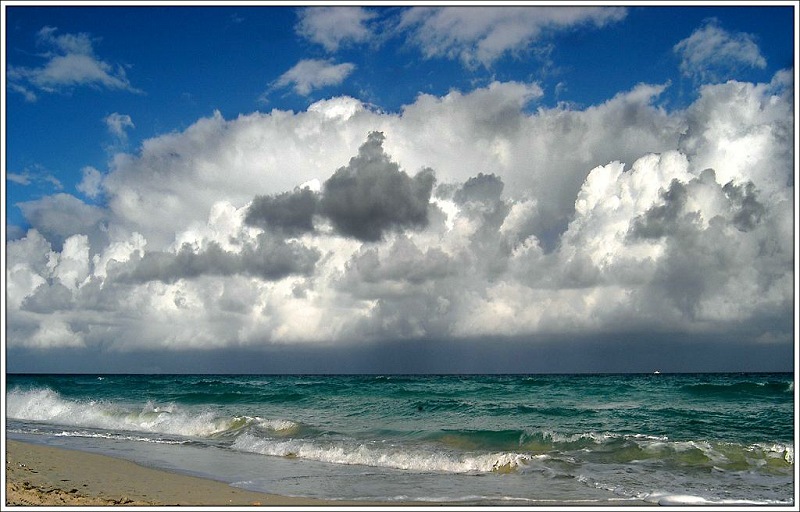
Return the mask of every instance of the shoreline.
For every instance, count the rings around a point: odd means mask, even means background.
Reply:
[[[145,467],[128,460],[82,451],[6,439],[6,461],[5,466],[6,506],[117,506],[159,507],[168,506],[292,506],[296,507],[345,506],[372,507],[389,505],[381,502],[360,502],[291,497],[246,490],[232,486],[224,482],[176,473],[165,470]],[[412,503],[392,505],[414,505]]]
[[[357,508],[382,509],[412,507],[426,507],[470,508],[477,503],[352,501],[294,497],[248,490],[232,486],[224,482],[140,465],[130,460],[73,449],[50,446],[6,438],[5,485],[5,506],[51,506],[84,507],[124,506],[137,507],[218,506],[240,507]],[[649,508],[657,505],[648,502],[624,500],[590,504],[591,508],[620,507],[627,508],[631,506]],[[517,505],[521,508],[564,506],[587,506],[585,502],[565,501],[556,503],[550,502],[537,505]]]

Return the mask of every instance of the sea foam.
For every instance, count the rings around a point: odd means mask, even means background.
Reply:
[[[408,447],[388,446],[376,442],[369,444],[343,440],[339,441],[318,441],[291,439],[283,440],[269,439],[246,433],[234,440],[232,448],[245,452],[257,453],[265,455],[305,459],[336,464],[359,465],[426,472],[467,473],[510,472],[526,464],[533,459],[547,457],[546,455],[532,455],[516,453],[453,453],[431,449],[416,449]]]
[[[216,437],[228,434],[234,435],[239,431],[251,426],[275,433],[291,433],[299,427],[295,422],[248,416],[221,417],[210,411],[189,411],[172,404],[157,404],[149,402],[138,408],[128,407],[102,401],[77,401],[66,399],[51,389],[34,389],[24,391],[14,390],[7,394],[7,416],[14,419],[52,423],[60,425],[103,429],[113,431],[132,431],[193,437]]]

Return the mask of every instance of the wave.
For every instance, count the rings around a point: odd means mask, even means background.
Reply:
[[[96,432],[86,430],[82,431],[64,431],[53,434],[56,437],[77,437],[94,438],[116,440],[132,441],[145,442],[157,444],[173,444],[177,445],[190,443],[191,441],[170,439],[128,435],[108,432]]]
[[[129,436],[130,440],[152,441],[128,433],[145,433],[162,440],[178,436],[226,446],[239,451],[312,460],[336,464],[353,464],[411,470],[455,473],[516,472],[525,473],[544,460],[563,464],[600,463],[618,464],[641,463],[676,468],[689,468],[728,472],[749,471],[785,475],[794,469],[794,448],[792,444],[762,442],[749,444],[697,439],[684,440],[638,433],[596,432],[562,433],[550,430],[500,429],[442,429],[410,432],[368,431],[348,436],[296,421],[243,414],[220,415],[218,411],[149,402],[136,406],[106,401],[67,399],[49,388],[24,390],[12,389],[6,396],[7,418],[70,427],[60,431],[63,436]],[[438,401],[440,405],[453,406],[456,402]]]
[[[361,443],[350,440],[330,441],[314,441],[298,439],[278,440],[261,438],[248,433],[237,438],[231,447],[240,451],[265,455],[304,459],[335,464],[358,465],[426,472],[465,473],[511,472],[535,459],[545,458],[548,456],[506,452],[492,453],[469,453],[449,452],[432,449],[414,448],[399,445],[387,446],[380,442]]]
[[[747,381],[724,384],[716,384],[710,383],[690,384],[682,386],[681,390],[691,395],[700,397],[727,398],[748,398],[762,396],[785,396],[794,392],[793,381],[769,381],[763,382]]]
[[[717,505],[721,506],[730,505],[750,505],[754,506],[763,505],[773,505],[780,506],[793,505],[793,501],[771,500],[754,500],[732,499],[711,499],[694,495],[664,493],[654,492],[645,495],[641,497],[644,501],[662,506],[683,506],[704,505],[702,506]]]
[[[312,460],[335,464],[360,465],[427,472],[468,473],[522,473],[533,470],[532,463],[550,460],[565,463],[595,462],[606,463],[654,462],[660,465],[689,467],[728,472],[757,470],[770,472],[787,473],[793,469],[794,449],[789,445],[760,443],[746,446],[730,443],[713,443],[701,441],[670,441],[664,438],[642,435],[626,436],[588,433],[562,437],[556,435],[542,434],[521,438],[516,450],[493,449],[486,439],[491,437],[508,438],[515,437],[516,433],[508,431],[504,433],[484,433],[480,442],[476,437],[452,433],[433,436],[438,442],[419,447],[377,441],[288,439],[263,438],[249,433],[238,436],[231,447],[236,450],[267,455]]]
[[[110,431],[131,431],[205,438],[232,437],[249,427],[280,435],[289,435],[299,430],[300,424],[288,420],[274,419],[246,416],[218,416],[212,411],[188,411],[174,404],[157,405],[151,402],[137,408],[124,406],[110,402],[90,400],[86,401],[66,399],[51,389],[13,390],[6,394],[6,416],[12,419],[43,422],[59,425],[104,429]]]

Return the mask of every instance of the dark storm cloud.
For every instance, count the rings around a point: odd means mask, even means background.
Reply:
[[[359,149],[358,155],[352,158],[347,166],[339,168],[324,184],[320,212],[330,219],[334,227],[340,234],[368,242],[380,241],[386,232],[427,226],[429,203],[435,179],[433,171],[427,168],[411,178],[389,159],[382,146],[384,135],[379,132],[371,132],[367,140]]]
[[[117,280],[125,282],[145,282],[154,280],[171,283],[181,279],[190,279],[205,275],[228,276],[238,274],[248,275],[262,278],[266,280],[278,280],[293,274],[310,275],[320,255],[318,250],[308,248],[298,242],[284,241],[265,233],[258,236],[256,245],[245,245],[240,253],[227,252],[215,242],[210,242],[204,250],[196,252],[191,245],[185,243],[177,253],[157,251],[147,253],[143,256],[128,263],[113,267],[110,274]]]
[[[270,196],[256,196],[247,210],[245,220],[246,224],[270,230],[276,230],[291,236],[297,236],[314,230],[313,218],[318,209],[319,195],[307,188]]]

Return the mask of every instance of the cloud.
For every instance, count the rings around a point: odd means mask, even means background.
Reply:
[[[246,224],[284,235],[295,236],[314,231],[314,216],[330,221],[337,233],[364,241],[374,242],[382,239],[385,233],[410,228],[423,228],[427,225],[430,197],[435,178],[432,170],[428,169],[411,178],[395,164],[383,150],[384,134],[373,131],[346,167],[341,167],[327,180],[322,185],[322,193],[315,192],[308,188],[304,188],[272,196],[256,196],[248,208],[245,220]]]
[[[26,297],[22,305],[22,309],[39,313],[49,313],[71,309],[74,303],[71,290],[59,282],[52,285],[42,284],[30,295]]]
[[[741,231],[748,231],[755,228],[766,211],[765,206],[758,200],[753,182],[748,181],[747,183],[739,185],[729,182],[723,187],[723,191],[735,208],[735,213],[732,220],[735,226]]]
[[[347,267],[346,280],[353,285],[384,283],[390,282],[417,285],[445,278],[456,274],[457,270],[453,267],[454,261],[443,251],[436,247],[429,248],[424,252],[417,246],[413,240],[405,236],[399,236],[389,245],[380,247],[372,246],[365,246],[348,261]]]
[[[130,116],[125,114],[121,114],[114,112],[103,119],[110,133],[123,143],[127,140],[127,134],[126,129],[135,127]]]
[[[708,85],[700,87],[700,98],[687,109],[685,130],[680,139],[678,149],[688,156],[694,167],[700,169],[712,168],[717,174],[718,180],[723,183],[752,181],[768,201],[782,201],[794,180],[793,119],[789,113],[791,109],[789,95],[793,87],[792,80],[786,81],[786,71],[778,71],[770,83],[752,83],[732,81],[722,84]]]
[[[305,59],[300,61],[270,85],[270,90],[279,89],[293,85],[293,89],[297,95],[308,96],[313,90],[342,83],[355,69],[355,65],[351,63],[334,64],[331,60]]]
[[[263,233],[256,238],[256,243],[244,245],[239,252],[230,252],[222,249],[218,243],[211,241],[202,249],[198,251],[186,242],[176,253],[158,251],[148,252],[139,258],[132,258],[129,263],[122,267],[116,266],[111,277],[116,280],[130,282],[145,282],[157,280],[166,283],[173,283],[181,279],[192,279],[203,275],[228,276],[239,274],[255,276],[268,281],[278,280],[293,274],[309,275],[313,270],[314,265],[320,256],[319,252],[305,247],[300,243],[292,241],[287,242]]]
[[[718,20],[711,18],[706,21],[688,37],[676,44],[673,49],[681,58],[680,69],[685,76],[693,77],[703,82],[720,82],[734,77],[743,68],[757,68],[762,69],[766,67],[766,60],[762,55],[754,37],[746,33],[732,33],[722,28]]]
[[[101,172],[92,166],[87,166],[81,169],[82,179],[76,187],[76,189],[84,194],[88,197],[93,199],[98,197],[101,192],[101,187],[103,176]]]
[[[35,329],[30,337],[26,339],[24,347],[43,348],[51,349],[52,348],[69,347],[73,348],[85,346],[83,338],[80,334],[73,331],[69,324],[64,321],[52,317],[43,319]]]
[[[32,227],[44,235],[58,247],[70,236],[80,233],[91,234],[94,243],[100,243],[105,237],[104,231],[105,229],[106,213],[102,208],[86,204],[74,196],[62,193],[46,196],[41,199],[23,202],[17,204]]]
[[[125,69],[121,64],[113,65],[98,58],[94,53],[93,42],[89,34],[84,33],[56,35],[57,29],[53,27],[44,27],[37,34],[37,44],[46,48],[46,52],[42,56],[48,60],[43,66],[37,68],[23,67],[9,67],[8,76],[12,89],[25,95],[27,101],[35,101],[37,95],[31,89],[47,93],[68,92],[78,86],[89,86],[99,88],[123,90],[135,93],[143,92],[132,86],[125,73]]]
[[[292,236],[303,234],[314,230],[313,216],[317,213],[319,200],[318,195],[307,187],[290,192],[286,192],[272,196],[256,196],[248,208],[245,220],[246,224],[263,228],[267,230],[273,230]]]
[[[454,198],[457,202],[462,204],[473,201],[480,202],[494,202],[499,200],[503,190],[504,185],[501,179],[493,174],[486,175],[482,173],[478,173],[478,175],[468,179],[460,189],[455,192]]]
[[[383,149],[384,134],[372,131],[365,142],[359,149],[358,156],[352,158],[347,166],[338,169],[323,185],[323,194],[320,206],[321,212],[329,218],[338,232],[365,241],[379,241],[387,231],[426,227],[428,220],[429,201],[435,178],[433,171],[427,168],[410,178],[397,164],[391,161]]]
[[[48,185],[57,190],[62,190],[63,186],[60,180],[42,166],[37,164],[31,167],[26,167],[22,173],[6,173],[6,179],[18,185],[27,186],[34,184],[39,185]]]
[[[691,222],[691,216],[684,213],[688,194],[686,186],[674,178],[668,189],[660,194],[665,204],[653,207],[642,215],[634,219],[631,231],[631,236],[645,238],[660,238],[672,233],[678,229],[676,225],[679,220]]]
[[[89,351],[118,351],[256,348],[274,344],[335,347],[408,338],[435,349],[478,337],[525,340],[526,347],[557,335],[584,340],[649,333],[662,339],[781,339],[791,347],[794,263],[792,86],[782,71],[768,84],[730,83],[703,86],[696,101],[683,110],[669,112],[655,105],[665,85],[641,84],[597,105],[530,108],[542,92],[536,84],[508,82],[437,96],[423,94],[394,114],[376,111],[351,98],[329,98],[299,112],[274,110],[225,120],[219,112],[176,132],[145,140],[137,154],[115,154],[97,187],[87,184],[98,175],[87,170],[85,190],[102,187],[105,204],[94,207],[64,193],[26,204],[33,229],[7,244],[8,347],[13,350],[58,343],[49,333],[60,332]],[[39,329],[45,318],[57,323]]]
[[[581,25],[593,25],[599,27],[621,20],[626,16],[626,10],[622,8],[568,7],[471,7],[414,7],[403,12],[398,28],[409,31],[409,41],[420,47],[426,58],[443,57],[461,60],[463,64],[469,67],[480,65],[488,68],[505,54],[529,50],[532,45],[546,36],[548,32],[562,30]]]
[[[25,173],[21,174],[11,173],[7,173],[6,177],[10,181],[17,184],[25,186],[30,185],[31,183],[30,175]]]
[[[336,52],[340,47],[358,43],[369,42],[374,36],[367,24],[377,15],[370,10],[360,7],[317,7],[308,7],[298,11],[299,20],[295,29],[299,35],[313,42],[322,45],[328,52]]]

